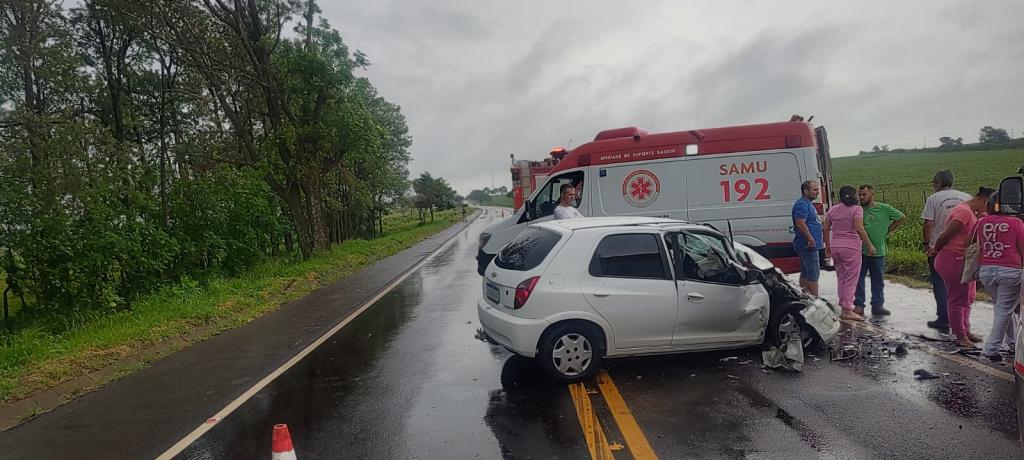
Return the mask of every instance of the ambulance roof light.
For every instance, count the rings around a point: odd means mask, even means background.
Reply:
[[[649,134],[646,130],[636,127],[626,127],[624,128],[620,128],[601,131],[595,136],[594,141],[598,141],[611,139],[632,137],[636,140],[638,140],[639,136],[643,136]]]

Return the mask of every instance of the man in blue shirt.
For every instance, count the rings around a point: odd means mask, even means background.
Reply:
[[[819,250],[824,248],[822,233],[822,225],[817,212],[812,202],[820,195],[820,187],[817,181],[809,180],[801,184],[801,197],[795,203],[792,209],[792,216],[795,236],[793,244],[795,253],[800,257],[800,276],[799,285],[810,294],[817,297],[819,292],[818,287],[818,280],[820,275]]]

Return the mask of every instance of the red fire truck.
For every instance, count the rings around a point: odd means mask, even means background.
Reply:
[[[512,156],[511,172],[513,197],[515,210],[519,210],[526,199],[530,197],[538,183],[543,184],[549,173],[568,153],[564,147],[555,147],[549,153],[549,158],[540,161],[524,160],[517,160]]]

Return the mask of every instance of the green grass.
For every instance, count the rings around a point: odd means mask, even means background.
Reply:
[[[385,221],[385,236],[370,240],[349,240],[307,260],[284,258],[271,259],[236,277],[214,279],[204,286],[187,280],[144,297],[132,305],[130,310],[104,315],[92,315],[64,319],[66,326],[61,334],[49,333],[53,325],[22,326],[12,334],[0,334],[0,402],[15,400],[147,350],[156,344],[175,337],[184,337],[190,341],[198,341],[217,332],[241,325],[286,302],[300,297],[352,273],[375,261],[396,253],[446,228],[463,217],[459,212],[435,212],[435,221],[418,226],[416,212],[389,216]]]
[[[488,205],[492,206],[507,207],[511,208],[514,206],[514,202],[513,198],[507,196],[502,195],[493,197],[491,201]]]
[[[1024,163],[1024,149],[995,151],[875,153],[833,159],[833,183],[836,190],[843,185],[854,185],[869,184],[874,186],[876,200],[887,202],[907,214],[907,221],[889,239],[888,272],[920,279],[928,276],[927,260],[921,249],[922,222],[920,217],[926,197],[932,192],[931,180],[936,170],[949,169],[955,174],[955,188],[973,195],[981,185],[996,187],[1001,179],[1016,172],[1019,166]]]

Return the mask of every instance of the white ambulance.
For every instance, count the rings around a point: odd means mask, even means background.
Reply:
[[[787,273],[799,271],[799,260],[791,247],[794,234],[791,212],[793,204],[800,196],[800,184],[807,180],[818,180],[822,187],[821,197],[814,204],[821,219],[831,203],[831,165],[826,130],[794,117],[796,121],[651,134],[635,127],[602,131],[590,142],[576,147],[551,170],[545,183],[540,185],[516,213],[488,227],[479,238],[478,270],[481,274],[498,250],[531,223],[550,220],[559,198],[561,184],[572,184],[579,190],[577,208],[585,216],[655,216],[708,224],[726,234],[731,232],[737,241],[753,248]]]

